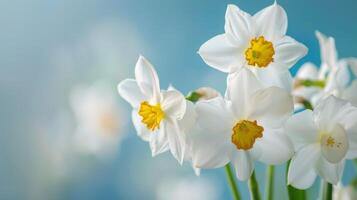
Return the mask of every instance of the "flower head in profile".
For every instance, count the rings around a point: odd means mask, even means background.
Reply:
[[[160,90],[159,79],[157,74],[154,68],[144,57],[140,56],[135,67],[135,79],[126,79],[119,83],[118,88],[120,96],[133,106],[132,117],[134,125],[139,136],[144,140],[150,143],[153,157],[170,149],[171,152],[176,159],[181,163],[183,162],[185,149],[185,136],[179,121],[182,120],[186,112],[186,100],[182,94],[175,90]]]
[[[251,71],[247,69],[243,69],[238,73],[234,74],[229,80],[225,98],[218,96],[212,99],[204,101],[199,101],[196,105],[196,111],[198,115],[198,125],[200,130],[190,135],[193,164],[200,168],[214,168],[221,167],[230,162],[235,166],[237,177],[241,180],[247,180],[250,176],[254,168],[254,161],[257,160],[270,164],[280,164],[287,160],[291,157],[293,152],[288,137],[284,134],[282,129],[284,121],[291,115],[293,108],[292,97],[284,90],[275,86],[264,89]]]
[[[341,177],[346,159],[357,158],[357,108],[346,101],[337,98],[333,96],[329,97],[319,102],[314,111],[308,110],[303,111],[292,116],[286,123],[286,132],[294,144],[295,154],[291,161],[288,174],[288,183],[297,188],[306,189],[312,185],[317,175],[326,181],[333,184],[337,184]]]
[[[114,96],[114,92],[110,91],[106,85],[98,82],[89,87],[84,87],[76,88],[72,93],[70,97],[70,103],[74,112],[78,125],[75,138],[78,143],[81,150],[97,154],[107,154],[115,152],[117,145],[124,135],[119,133],[124,123],[120,115],[120,109]]]
[[[281,86],[279,87],[290,89],[291,85],[291,76],[288,69],[307,53],[307,48],[290,37],[286,36],[287,26],[287,16],[283,8],[275,2],[274,4],[260,11],[253,16],[245,12],[234,5],[228,5],[225,18],[225,33],[216,36],[209,40],[200,47],[199,53],[205,62],[212,67],[227,73],[233,73],[239,71],[240,68],[245,67],[253,71],[260,80],[271,86]]]
[[[335,44],[335,41],[333,37],[328,37],[316,30],[316,36],[319,42],[321,58],[321,64],[320,68],[309,62],[302,65],[298,71],[294,81],[294,88],[293,93],[297,100],[295,106],[298,108],[302,107],[302,101],[308,100],[315,107],[319,100],[325,98],[330,95],[334,95],[338,97],[349,101],[355,105],[357,105],[357,93],[355,92],[357,88],[357,80],[353,80],[350,70],[355,77],[357,74],[357,58],[348,58],[338,59],[338,55]]]

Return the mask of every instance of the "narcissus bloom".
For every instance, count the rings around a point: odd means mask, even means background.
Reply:
[[[357,108],[346,101],[337,98],[333,96],[329,97],[319,102],[314,111],[308,110],[293,115],[286,123],[286,131],[293,143],[296,153],[291,161],[288,174],[288,183],[297,188],[302,189],[306,189],[312,185],[317,175],[326,181],[333,184],[337,184],[341,177],[346,159],[351,159],[357,157]]]
[[[150,143],[153,157],[170,149],[173,156],[181,163],[183,162],[185,149],[185,136],[183,132],[183,128],[179,125],[179,120],[182,120],[186,112],[186,101],[183,95],[177,91],[173,90],[168,91],[160,90],[159,79],[157,74],[154,68],[144,57],[140,56],[136,64],[135,73],[136,80],[130,79],[123,80],[118,86],[119,93],[126,101],[130,103],[133,108],[132,115],[132,119],[138,134],[142,139]]]
[[[261,81],[271,86],[278,86],[284,88],[291,89],[291,76],[288,69],[307,53],[307,49],[303,44],[299,43],[292,38],[286,35],[287,27],[287,16],[283,8],[276,3],[260,11],[253,16],[241,10],[236,5],[228,5],[225,18],[225,33],[216,36],[209,40],[200,47],[199,53],[205,62],[212,67],[227,73],[233,73],[239,71],[240,68],[245,67],[254,72]]]
[[[312,63],[304,63],[298,71],[294,81],[294,88],[293,93],[297,100],[295,104],[296,108],[302,107],[301,102],[305,100],[310,101],[314,107],[319,100],[332,94],[343,99],[347,100],[356,105],[357,105],[357,93],[355,92],[357,88],[357,81],[353,80],[353,76],[351,76],[351,71],[356,77],[357,73],[357,58],[350,58],[338,59],[337,51],[335,45],[335,41],[333,37],[328,37],[317,31],[315,36],[319,39],[321,58],[321,65],[319,69]]]
[[[254,168],[254,161],[257,160],[270,164],[280,164],[289,159],[292,155],[293,151],[288,137],[284,134],[282,129],[284,121],[292,114],[293,108],[292,97],[283,89],[276,87],[263,88],[252,72],[247,69],[243,69],[238,73],[234,74],[229,80],[225,98],[218,96],[212,99],[204,101],[199,101],[196,105],[196,111],[198,115],[198,120],[199,131],[193,133],[189,135],[192,149],[192,155],[193,163],[196,167],[203,168],[214,168],[221,167],[230,162],[235,166],[237,177],[241,180],[247,180],[250,176]]]

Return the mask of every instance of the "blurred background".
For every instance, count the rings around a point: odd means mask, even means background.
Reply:
[[[233,1],[215,0],[196,1],[184,0],[176,1],[146,0],[75,0],[52,1],[42,0],[23,1],[15,0],[1,0],[0,5],[0,183],[0,199],[58,200],[63,199],[110,199],[207,200],[230,199],[231,195],[225,179],[224,169],[203,170],[200,177],[196,177],[190,165],[180,166],[168,152],[152,159],[148,144],[138,138],[130,121],[130,106],[117,95],[116,86],[123,78],[134,77],[134,66],[139,55],[144,55],[156,66],[163,89],[171,84],[184,93],[202,86],[211,86],[224,93],[226,75],[205,65],[197,53],[198,48],[211,37],[223,32],[225,10],[228,3],[234,3],[251,14],[273,3],[273,0],[237,0]],[[297,1],[279,0],[289,16],[288,34],[309,47],[309,53],[292,70],[293,74],[306,60],[320,65],[320,51],[313,31],[318,30],[335,38],[340,57],[357,56],[357,29],[353,21],[357,16],[357,2],[353,0],[303,0]],[[285,166],[279,166],[276,176],[276,199],[283,199],[287,197],[284,180]],[[265,167],[258,163],[257,172],[261,191],[264,191]],[[344,183],[348,183],[355,173],[352,163],[347,163],[344,174]],[[243,197],[249,198],[246,183],[238,182]],[[316,198],[318,187],[317,180],[309,195]]]

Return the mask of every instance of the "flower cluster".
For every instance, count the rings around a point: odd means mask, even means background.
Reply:
[[[325,36],[318,32],[316,34],[320,43],[322,64],[319,69],[310,63],[304,64],[293,79],[289,70],[298,60],[307,54],[307,47],[286,35],[288,22],[285,10],[277,2],[253,15],[250,15],[234,5],[228,5],[225,17],[224,33],[215,36],[202,45],[198,52],[206,64],[220,71],[227,73],[227,87],[224,95],[211,88],[201,88],[192,92],[186,97],[171,86],[166,90],[161,90],[158,76],[152,64],[145,57],[140,56],[135,67],[135,79],[126,79],[119,83],[118,88],[119,93],[133,108],[132,119],[139,136],[149,143],[153,156],[168,151],[181,163],[185,161],[191,162],[197,173],[201,169],[222,167],[230,163],[234,166],[237,179],[244,181],[250,178],[254,170],[255,160],[270,165],[280,164],[291,160],[287,179],[288,184],[300,189],[310,188],[317,175],[329,183],[337,184],[341,178],[346,159],[357,158],[357,107],[357,80],[353,80],[352,71],[357,76],[357,59],[350,58],[338,60],[333,38]]]

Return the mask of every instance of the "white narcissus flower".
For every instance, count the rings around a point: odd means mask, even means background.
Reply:
[[[144,140],[150,143],[153,157],[170,149],[173,156],[181,163],[183,162],[186,143],[185,141],[184,126],[178,121],[182,120],[186,112],[186,107],[188,110],[191,106],[186,106],[186,101],[184,96],[176,90],[160,90],[159,79],[157,74],[154,68],[144,57],[140,56],[135,67],[135,74],[136,80],[132,79],[126,79],[119,83],[118,88],[120,96],[133,106],[132,117],[133,122],[139,136]]]
[[[201,168],[214,168],[221,167],[230,162],[234,165],[237,177],[241,180],[247,180],[253,171],[255,160],[261,161],[268,164],[280,164],[290,159],[293,153],[292,145],[282,129],[284,121],[292,114],[293,108],[292,96],[284,90],[275,86],[264,89],[251,71],[247,69],[243,69],[238,73],[234,74],[229,80],[225,99],[220,96],[206,101],[199,101],[196,105],[196,111],[198,115],[197,121],[200,130],[189,135],[192,149],[192,159],[195,166]]]
[[[303,100],[309,101],[315,106],[319,100],[325,98],[331,94],[349,101],[355,105],[357,105],[357,94],[356,92],[357,86],[356,80],[352,81],[351,70],[354,75],[357,75],[357,58],[350,58],[338,59],[338,54],[335,45],[335,41],[333,37],[328,37],[317,31],[316,32],[316,37],[318,38],[321,52],[321,65],[319,69],[313,63],[304,63],[298,71],[294,81],[294,88],[293,93],[297,100],[295,104],[297,108],[302,107],[301,102]]]
[[[288,183],[297,188],[302,189],[306,189],[312,185],[317,175],[329,183],[336,184],[340,180],[344,168],[345,160],[357,157],[357,108],[346,101],[337,98],[333,96],[329,97],[319,102],[314,111],[308,110],[303,111],[292,116],[286,123],[286,131],[294,145],[295,154],[291,161],[288,174]]]
[[[221,71],[231,74],[237,72],[240,68],[245,67],[253,71],[261,82],[269,86],[278,86],[290,90],[292,78],[288,69],[307,53],[307,49],[303,44],[299,43],[292,38],[286,35],[287,27],[287,16],[283,8],[276,3],[260,11],[253,16],[241,10],[236,5],[228,5],[225,18],[225,33],[216,36],[209,40],[201,46],[198,52],[206,63],[212,67]]]
[[[124,136],[120,133],[124,123],[120,115],[120,109],[114,96],[114,92],[110,91],[103,83],[96,83],[87,88],[82,88],[82,87],[74,89],[70,97],[70,103],[78,123],[78,127],[75,136],[76,141],[81,151],[86,151],[95,154],[109,154],[115,152],[117,145]]]

